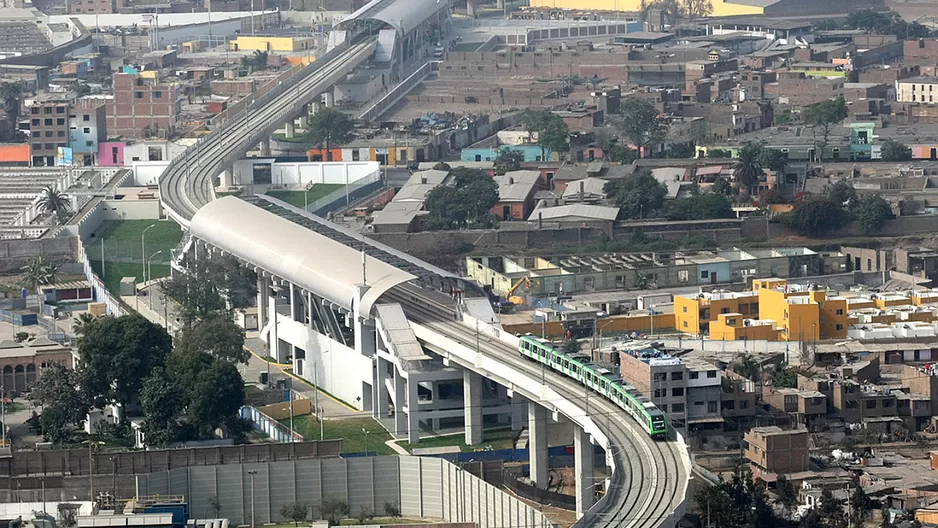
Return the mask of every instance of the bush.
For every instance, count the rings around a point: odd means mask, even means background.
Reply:
[[[399,507],[396,503],[390,502],[386,502],[384,505],[384,509],[385,513],[388,517],[397,518],[401,516],[401,512]]]
[[[329,526],[337,525],[348,516],[350,509],[348,502],[343,499],[335,497],[330,497],[328,498],[324,498],[320,507],[321,515],[325,520],[329,521]]]

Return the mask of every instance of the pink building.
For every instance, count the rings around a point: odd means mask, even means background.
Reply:
[[[125,144],[122,142],[101,142],[99,146],[97,161],[99,166],[120,166],[124,165],[124,154]]]

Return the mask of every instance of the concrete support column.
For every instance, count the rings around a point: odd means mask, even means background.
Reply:
[[[474,445],[482,443],[483,439],[482,387],[482,380],[479,374],[467,369],[463,371],[464,390],[465,432],[465,443],[468,445]]]
[[[387,417],[390,409],[390,400],[387,388],[388,370],[390,363],[382,358],[377,357],[376,371],[375,390],[377,394],[376,401],[376,409],[373,410],[373,416],[376,418],[382,418]]]
[[[401,436],[407,431],[407,416],[404,411],[406,395],[406,381],[400,371],[395,368],[394,383],[395,396],[394,401],[395,411],[394,415],[395,421],[395,436]]]
[[[548,451],[547,432],[547,409],[534,402],[530,402],[528,406],[528,421],[529,435],[528,442],[530,474],[530,478],[539,489],[546,489],[549,482],[547,449]]]
[[[327,108],[330,108],[334,106],[334,94],[332,90],[323,93],[324,106]]]
[[[261,271],[258,275],[258,282],[257,286],[258,292],[257,304],[258,310],[258,329],[261,330],[266,326],[268,319],[269,282]]]
[[[220,184],[221,187],[226,189],[232,187],[233,183],[233,168],[229,167],[222,172]]]
[[[576,510],[577,518],[582,517],[589,508],[593,505],[595,497],[594,490],[594,466],[593,447],[589,434],[583,429],[575,426],[574,433],[576,500]]]
[[[526,403],[524,398],[520,394],[514,393],[511,398],[511,426],[512,430],[517,431],[523,429],[525,424],[525,419]]]
[[[301,108],[299,117],[298,126],[302,129],[308,128],[309,110],[309,106],[304,104]]]
[[[322,102],[320,101],[314,101],[310,103],[309,108],[309,115],[314,116],[319,112],[322,106]]]
[[[418,443],[420,438],[419,433],[419,416],[420,418],[418,391],[418,384],[416,380],[409,378],[407,380],[407,403],[408,409],[407,418],[408,442],[412,444]]]
[[[285,138],[294,138],[296,134],[295,125],[293,120],[285,122]]]
[[[270,331],[268,335],[268,339],[269,355],[275,359],[279,363],[284,362],[285,358],[281,358],[280,352],[278,330],[278,319],[280,316],[277,311],[277,301],[280,294],[271,288],[270,293],[269,307],[271,322]]]
[[[270,138],[265,138],[259,143],[260,156],[267,157],[271,155]]]

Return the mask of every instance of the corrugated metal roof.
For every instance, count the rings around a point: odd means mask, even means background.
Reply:
[[[614,207],[578,204],[573,204],[554,207],[538,207],[531,215],[530,220],[536,220],[540,217],[543,220],[554,220],[566,217],[586,218],[591,219],[607,221],[615,221],[619,212],[619,208]]]
[[[380,304],[375,307],[379,317],[382,336],[389,345],[392,352],[403,360],[412,361],[419,361],[432,359],[424,353],[424,352],[412,329],[399,303]]]
[[[388,23],[404,34],[408,34],[429,18],[436,16],[437,11],[447,7],[449,2],[438,0],[397,0],[372,15],[371,18]]]

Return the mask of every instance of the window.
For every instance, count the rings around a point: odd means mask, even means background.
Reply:
[[[708,407],[708,413],[716,413],[718,408],[717,402],[715,401],[709,401],[707,405]]]
[[[721,313],[724,314],[730,313],[730,309],[727,307],[723,307],[725,308],[721,308]]]
[[[31,114],[39,114],[39,108],[35,107],[31,108]]]
[[[43,107],[42,110],[43,110],[43,114],[52,114],[52,108],[50,107]]]
[[[866,401],[866,408],[869,409],[875,409],[877,405],[877,401],[875,399],[871,399]]]
[[[671,406],[671,412],[677,413],[681,413],[685,411],[684,407],[685,407],[683,403],[673,403]]]
[[[161,99],[162,97],[162,92],[160,91],[153,91],[152,94],[152,98],[157,99]]]
[[[138,92],[134,92],[134,97],[137,99],[143,99],[143,92],[136,91]]]
[[[740,409],[747,409],[749,405],[749,401],[747,400],[741,400],[740,403]]]
[[[51,143],[44,143],[44,148],[47,150],[51,150],[55,149],[55,145]]]
[[[699,377],[699,372],[694,371],[689,373],[689,379],[698,379]]]
[[[31,146],[32,150],[41,150],[42,148],[42,144],[40,143],[32,143]]]
[[[785,395],[784,398],[784,403],[786,406],[791,405],[796,405],[799,398],[795,395]]]
[[[44,126],[52,126],[53,124],[53,120],[50,118],[46,118],[48,119],[44,119]]]
[[[684,396],[684,388],[682,387],[677,387],[672,389],[672,396],[675,397],[679,397]]]
[[[666,388],[664,389],[654,389],[653,392],[653,397],[656,398],[663,398],[667,397],[667,390]]]
[[[688,311],[687,307],[685,305],[683,308],[683,313],[687,313]]]
[[[684,283],[688,282],[689,280],[689,271],[687,270],[679,270],[678,273],[678,281]]]
[[[90,115],[88,114],[83,114],[82,119],[85,122],[89,122],[90,120]]]
[[[836,315],[840,316],[841,315],[845,314],[844,313],[843,309],[837,309],[836,311]]]
[[[736,319],[734,318],[730,318],[732,319],[727,319],[727,324],[733,326],[735,326],[736,322]]]
[[[34,126],[39,126],[41,121],[39,120],[41,119],[32,119],[31,121],[31,125]],[[685,310],[686,312],[686,309]]]
[[[92,147],[94,142],[92,141],[86,141],[85,143],[86,147]]]
[[[695,401],[694,404],[695,408],[697,406],[701,406],[701,408],[704,404],[704,402],[702,401]]]
[[[722,404],[722,408],[725,410],[734,410],[735,408],[735,402],[731,400],[729,401],[724,401]]]
[[[658,406],[661,411],[666,412],[668,411],[668,405],[666,404],[662,404]]]
[[[667,381],[667,373],[654,373],[653,381],[658,382],[663,382]]]
[[[44,133],[44,137],[53,137],[53,132],[51,131],[45,131]]]
[[[683,326],[684,328],[688,328],[688,323],[687,321],[683,321]]]
[[[683,372],[679,371],[675,371],[671,373],[671,379],[672,381],[676,381],[683,380]]]
[[[837,324],[836,326],[836,330],[840,331],[843,330],[844,326],[843,324]]]
[[[55,112],[58,114],[65,113],[65,107],[59,106],[60,107],[56,107]]]
[[[892,400],[883,400],[883,407],[885,408],[889,408],[893,407],[894,401]]]
[[[916,101],[916,95],[913,93],[911,96],[911,101],[914,102]]]
[[[859,404],[855,401],[846,401],[845,404],[845,408],[848,409],[856,409],[858,405]]]
[[[84,127],[83,129],[83,133],[88,134],[92,133],[91,132],[91,128],[89,127]]]
[[[717,376],[717,372],[714,370],[710,370],[708,371],[707,372],[707,378],[716,378]]]
[[[56,132],[56,136],[59,137],[65,137],[66,135],[65,131],[60,130]]]
[[[60,126],[64,126],[65,124],[65,119],[63,118],[60,118],[56,119],[56,125]]]
[[[709,277],[709,271],[703,270],[705,271],[701,271],[701,279],[708,279]]]

